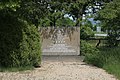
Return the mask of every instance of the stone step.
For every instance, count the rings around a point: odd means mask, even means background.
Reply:
[[[75,52],[44,52],[42,53],[43,57],[45,55],[79,55],[79,53]]]

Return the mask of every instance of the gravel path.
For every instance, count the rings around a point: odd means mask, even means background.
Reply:
[[[19,72],[0,72],[0,80],[117,80],[114,76],[109,74],[105,72],[105,70],[92,66],[85,64],[87,63],[82,62],[82,58],[81,58],[78,56],[44,56],[43,59],[42,63],[42,67],[41,68],[37,68],[34,70],[31,71],[27,70],[29,71]]]

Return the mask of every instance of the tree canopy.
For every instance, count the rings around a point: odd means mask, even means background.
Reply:
[[[8,0],[4,0],[0,2],[0,9],[1,13],[4,13],[1,15],[8,14],[9,14],[21,19],[23,19],[29,22],[30,23],[35,24],[37,27],[39,23],[38,24],[38,20],[44,17],[47,13],[48,1],[46,0],[24,0],[26,1],[22,0],[10,0],[6,1]]]
[[[120,1],[118,0],[114,0],[110,2],[105,4],[98,14],[98,19],[101,21],[105,28],[108,32],[108,33],[109,37],[108,35],[110,46],[118,46],[118,41],[117,40],[119,39],[120,35]]]

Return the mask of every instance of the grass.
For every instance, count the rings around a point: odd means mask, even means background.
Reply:
[[[88,58],[86,62],[87,62],[94,65],[102,68],[108,72],[109,73],[114,75],[120,80],[120,46],[118,47],[114,47],[110,48],[110,47],[101,46],[98,48],[100,52],[98,54],[94,54],[91,56],[86,57]],[[96,42],[94,41],[87,41],[92,44],[90,45],[95,45]],[[105,45],[103,43],[100,45]]]
[[[12,68],[0,67],[0,72],[13,72],[22,71],[29,70],[33,70],[35,68],[31,66],[27,66],[25,67],[12,67]]]
[[[88,40],[87,42],[94,46],[96,46],[96,44],[100,41],[98,40]],[[106,44],[106,40],[101,40],[101,42],[99,46],[105,46]]]
[[[108,72],[115,75],[119,80],[120,80],[120,47],[117,47],[113,48],[105,48],[101,50],[100,51],[101,55],[104,55],[102,57],[104,60],[103,59],[104,63],[102,68],[106,70]]]
[[[120,63],[116,63],[114,64],[108,64],[103,66],[103,70],[104,68],[108,73],[113,74],[120,80]]]

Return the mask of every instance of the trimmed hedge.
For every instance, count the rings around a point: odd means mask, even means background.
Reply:
[[[36,27],[32,25],[30,25],[26,22],[18,19],[12,16],[8,15],[0,15],[0,67],[19,67],[24,66],[22,67],[27,66],[38,66],[36,65],[40,64],[41,59],[41,55],[40,40],[39,32],[38,32]]]

